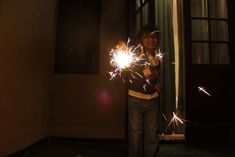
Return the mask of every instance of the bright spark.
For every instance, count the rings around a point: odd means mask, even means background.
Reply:
[[[114,51],[113,53],[113,57],[111,61],[111,65],[112,64],[119,69],[122,70],[126,68],[130,67],[130,66],[134,61],[134,54],[131,52],[123,50],[112,50]]]
[[[130,68],[135,66],[140,59],[137,55],[136,57],[135,50],[141,45],[135,46],[137,47],[131,46],[129,46],[129,38],[128,41],[125,47],[121,47],[117,46],[113,49],[111,51],[109,55],[111,56],[110,64],[116,69],[112,72],[109,72],[111,78],[109,79],[111,80],[115,78],[117,74],[121,75],[121,73],[125,70],[131,69]]]
[[[149,34],[151,35],[155,33],[159,33],[161,31],[159,30],[155,31],[154,31]]]
[[[164,53],[159,52],[159,54],[158,52],[155,56],[159,58],[161,60],[162,60],[164,55],[166,54]]]
[[[166,121],[167,121],[167,120],[166,116],[162,113],[163,116]]]
[[[177,116],[176,115],[173,111],[173,118],[171,119],[175,119],[173,120],[177,122],[178,120],[181,124],[185,123]]]
[[[146,93],[146,83],[145,85],[144,83],[143,88],[145,91]]]
[[[149,84],[151,86],[153,85],[151,84],[149,79],[144,80],[148,83],[146,84]]]
[[[144,67],[149,66],[151,65],[149,61],[146,57],[145,54],[138,55],[136,54],[136,50],[141,46],[140,44],[136,46],[130,46],[129,41],[130,43],[130,39],[128,39],[127,43],[124,43],[124,45],[117,46],[111,50],[109,56],[110,54],[111,59],[110,60],[110,65],[115,68],[113,71],[109,72],[110,78],[110,80],[112,80],[119,76],[121,77],[121,75],[124,71],[128,71],[131,75],[133,79],[138,79],[139,76],[142,80],[144,78],[141,74],[135,71],[133,71],[133,68],[136,66],[142,66]],[[157,57],[160,61],[164,58],[163,57],[164,54],[160,52],[160,49],[156,55],[155,54],[155,59],[157,59]],[[146,89],[147,84],[151,85],[151,84],[148,79],[146,79],[146,83],[143,87],[145,91]],[[133,83],[132,79],[131,81],[130,79],[129,82]]]
[[[170,125],[173,124],[174,127],[175,125],[178,126],[178,122],[181,122],[179,123],[184,124],[183,120],[181,119],[173,112],[173,116],[171,120],[166,129],[167,130]]]
[[[201,91],[208,95],[209,96],[211,96],[205,89],[204,87],[198,87],[199,91]]]
[[[134,73],[136,74],[140,77],[142,78],[144,77],[137,72]]]

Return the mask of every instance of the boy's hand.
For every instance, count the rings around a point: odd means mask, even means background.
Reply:
[[[118,48],[123,49],[123,50],[127,49],[127,46],[125,42],[121,40],[120,40],[118,44]]]
[[[159,83],[158,82],[155,86],[155,88],[157,91],[158,92],[159,92],[161,88],[161,84]]]
[[[151,69],[150,71],[149,66],[147,66],[143,71],[144,76],[147,78],[149,78],[151,74]]]

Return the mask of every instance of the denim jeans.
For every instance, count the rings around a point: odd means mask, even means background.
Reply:
[[[128,96],[128,116],[129,142],[129,157],[156,157],[157,155],[159,144],[159,107],[158,98],[154,98],[150,100],[140,99],[130,96]]]

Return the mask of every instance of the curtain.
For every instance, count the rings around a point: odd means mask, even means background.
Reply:
[[[161,63],[161,78],[162,88],[160,96],[161,114],[161,133],[167,134],[178,133],[184,133],[184,125],[174,126],[174,122],[169,125],[171,121],[173,116],[173,111],[179,118],[184,118],[185,112],[185,95],[184,91],[185,83],[185,76],[184,72],[185,66],[184,61],[183,40],[183,18],[183,9],[182,5],[184,0],[150,0],[146,4],[142,9],[143,16],[140,15],[140,11],[136,16],[136,28],[138,28],[142,25],[155,23],[156,26],[160,28],[160,48],[163,54],[163,59]],[[153,5],[155,12],[149,12],[149,7]],[[153,16],[148,16],[153,14]],[[141,16],[143,19],[141,20]]]
[[[160,28],[160,47],[163,54],[164,54],[163,59],[161,63],[162,64],[161,69],[161,83],[162,85],[160,97],[160,101],[162,117],[161,126],[161,132],[165,134],[172,134],[174,130],[174,129],[173,125],[168,126],[173,115],[173,112],[175,112],[175,103],[176,105],[175,96],[175,73],[174,56],[175,58],[174,51],[173,29],[172,16],[173,15],[172,8],[173,10],[172,0],[156,0],[155,3],[155,20],[156,26]]]
[[[184,36],[183,11],[183,0],[177,0],[177,11],[178,17],[177,15],[178,27],[178,65],[179,69],[178,70],[178,107],[176,108],[176,112],[179,117],[183,119],[185,119],[185,104],[186,106],[185,99],[185,61],[184,40]],[[178,127],[177,128],[175,132],[178,133],[185,133],[185,125],[187,124],[185,124]]]
[[[173,13],[173,0],[155,0],[155,20],[156,26],[160,28],[161,31],[160,36],[160,47],[163,54],[163,59],[161,63],[162,64],[161,73],[161,78],[162,86],[160,98],[161,110],[162,115],[161,128],[161,132],[165,134],[179,133],[183,133],[184,129],[182,125],[173,125],[176,123],[172,123],[169,125],[173,117],[173,111],[179,117],[183,115],[184,107],[182,99],[183,93],[183,82],[182,78],[183,74],[179,69],[182,69],[183,65],[183,55],[178,52],[181,51],[179,41],[178,46],[175,47],[174,43],[179,40],[180,36],[176,36],[178,40],[174,40],[174,36]],[[180,35],[181,32],[179,28],[177,32]],[[176,65],[180,68],[176,71]],[[177,51],[177,56],[175,53]],[[177,10],[179,11],[177,6]]]

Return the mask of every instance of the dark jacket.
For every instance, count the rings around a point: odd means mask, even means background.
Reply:
[[[149,62],[148,56],[146,54],[142,57],[144,58],[137,63],[139,64],[136,64],[132,71],[128,71],[127,75],[128,81],[128,89],[138,92],[146,94],[152,94],[156,92],[156,85],[159,81],[160,65],[161,64],[154,65]],[[143,72],[146,67],[146,64],[144,63],[149,63],[149,68],[151,72],[151,75],[147,78],[145,77]]]

